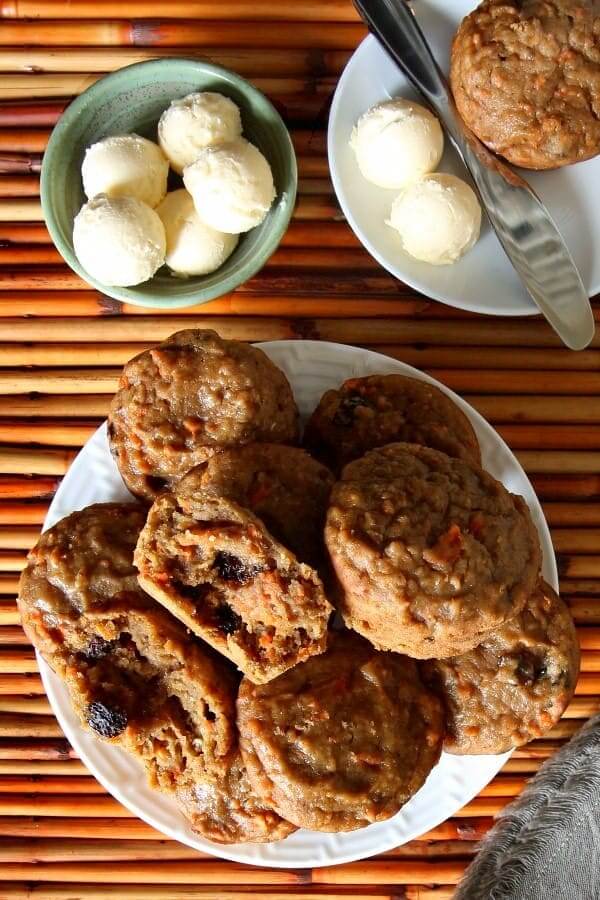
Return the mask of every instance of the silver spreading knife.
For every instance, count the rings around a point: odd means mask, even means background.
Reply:
[[[588,296],[570,253],[552,217],[528,183],[483,145],[462,121],[455,106],[447,81],[439,67],[410,7],[404,0],[353,0],[363,19],[438,117],[470,173],[492,226],[509,259],[535,303],[565,344],[573,350],[584,349],[594,337],[595,324]]]

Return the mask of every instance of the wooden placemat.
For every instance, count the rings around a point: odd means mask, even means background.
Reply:
[[[365,32],[348,0],[190,0],[183,2],[88,0],[5,0],[0,3],[0,673],[0,897],[9,900],[106,900],[162,900],[318,898],[447,898],[497,812],[520,791],[526,780],[600,705],[600,337],[583,353],[568,352],[540,318],[515,320],[477,316],[443,307],[394,281],[360,247],[336,205],[328,175],[324,133],[332,91],[345,63]],[[459,392],[497,428],[523,463],[543,503],[558,554],[562,591],[574,614],[582,646],[582,672],[574,700],[549,736],[517,751],[499,776],[455,817],[413,843],[365,862],[309,871],[256,869],[208,857],[163,838],[114,801],[83,767],[61,733],[43,693],[33,652],[19,626],[14,594],[28,548],[35,542],[50,500],[75,454],[105,416],[121,365],[134,354],[181,327],[213,327],[226,337],[251,340],[314,338],[363,345],[416,365]],[[209,304],[171,314],[124,306],[90,289],[63,264],[43,224],[38,196],[40,160],[51,129],[69,100],[106,72],[139,60],[168,55],[203,56],[246,75],[276,103],[291,130],[299,161],[300,191],[293,222],[281,246],[262,271],[238,291]]]

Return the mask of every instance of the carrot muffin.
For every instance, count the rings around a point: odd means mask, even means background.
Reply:
[[[532,169],[553,169],[588,159],[600,152],[600,16],[597,4],[579,0],[484,0],[460,25],[453,42],[451,58],[451,85],[458,109],[464,121],[487,146],[516,165]]]
[[[236,682],[227,663],[187,635],[185,628],[139,588],[133,563],[133,549],[146,514],[134,504],[96,504],[68,516],[44,533],[29,555],[28,564],[21,577],[18,603],[26,633],[55,672],[65,681],[73,705],[83,725],[104,740],[117,744],[142,761],[152,785],[171,792],[188,780],[191,784],[209,773],[225,771],[225,759],[235,743],[234,707]]]
[[[257,443],[223,450],[216,453],[204,464],[194,469],[183,478],[177,489],[182,491],[207,490],[226,496],[253,512],[266,526],[273,536],[293,552],[299,560],[316,567],[322,564],[324,555],[323,530],[328,499],[334,480],[332,473],[303,450],[283,445]]]
[[[227,768],[224,776],[205,778],[178,792],[178,800],[194,829],[210,840],[224,844],[248,842],[253,843],[263,843],[281,840],[297,830],[295,826],[280,817],[267,802],[258,798],[250,783],[240,751],[237,747],[229,756]]]
[[[443,713],[441,703],[420,681],[415,662],[399,655],[378,652],[367,642],[349,633],[332,633],[328,651],[297,666],[265,685],[256,686],[246,679],[241,683],[237,706],[241,748],[251,782],[257,794],[295,825],[322,831],[351,831],[391,817],[416,793],[439,758],[443,734]]]
[[[463,655],[443,660],[431,660],[423,665],[426,676],[441,693],[446,705],[448,730],[443,749],[455,754],[498,754],[540,737],[557,723],[573,695],[579,671],[579,648],[575,628],[568,608],[548,584],[541,582],[522,611],[495,631],[479,646]]]
[[[502,485],[482,469],[429,448],[408,444],[392,444],[375,450],[347,466],[332,493],[325,533],[326,543],[339,584],[339,607],[346,624],[365,636],[376,646],[419,658],[450,657],[476,647],[489,632],[522,610],[537,581],[541,556],[539,540],[524,500],[507,492]]]
[[[325,596],[318,574],[275,540],[256,516],[229,499],[200,490],[187,492],[177,489],[175,493],[163,493],[149,511],[147,523],[141,533],[135,553],[140,585],[197,634],[229,658],[256,683],[265,682],[310,656],[322,652],[325,647],[326,631],[331,607]]]
[[[126,486],[137,496],[150,501],[194,466],[204,461],[219,447],[262,441],[291,444],[297,440],[298,413],[290,386],[284,374],[260,349],[235,341],[223,340],[214,331],[184,330],[174,334],[161,344],[136,356],[125,365],[109,414],[108,427],[110,446]]]
[[[388,374],[349,379],[338,390],[329,390],[324,394],[306,426],[304,442],[308,449],[337,471],[349,462],[362,456],[366,451],[392,442],[403,441],[427,445],[453,456],[477,464],[481,462],[478,441],[469,420],[447,395],[427,382],[397,374]]]

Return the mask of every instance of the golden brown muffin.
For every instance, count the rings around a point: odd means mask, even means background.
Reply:
[[[251,785],[240,751],[236,748],[230,755],[226,773],[221,777],[206,778],[179,792],[178,799],[194,829],[210,840],[220,843],[265,843],[281,840],[298,829],[278,815],[268,803],[258,797]]]
[[[214,454],[205,464],[194,469],[179,482],[178,490],[192,491],[200,489],[226,496],[253,512],[266,526],[273,536],[294,553],[300,561],[319,568],[324,558],[323,529],[328,499],[334,480],[332,473],[303,450],[283,445],[259,443],[221,450]]]
[[[379,652],[359,637],[346,632],[332,634],[328,651],[299,665],[267,684],[258,686],[244,678],[238,697],[238,723],[242,752],[252,784],[257,794],[295,825],[322,831],[351,831],[391,817],[416,793],[439,758],[443,734],[443,713],[440,701],[421,683],[415,662],[397,654]]]
[[[339,472],[344,465],[358,458],[371,449],[398,441],[422,444],[442,451],[453,457],[480,464],[480,448],[474,431],[468,419],[448,396],[427,382],[397,374],[375,375],[347,380],[339,389],[326,391],[310,418],[305,429],[304,442],[311,452]]]
[[[448,731],[443,746],[447,752],[459,754],[498,754],[540,737],[555,725],[573,696],[579,669],[579,649],[576,631],[568,608],[548,584],[541,582],[522,611],[495,631],[479,646],[463,655],[443,660],[431,660],[423,665],[427,679],[439,690],[446,705]]]
[[[458,109],[465,122],[488,147],[518,166],[533,169],[553,169],[591,158],[600,151],[600,16],[597,5],[584,0],[484,0],[460,25],[453,42],[451,60],[451,86]]]
[[[125,365],[109,414],[108,427],[110,446],[126,486],[137,496],[150,501],[194,466],[206,460],[217,448],[259,441],[278,443],[295,443],[298,430],[298,413],[290,386],[283,372],[259,349],[240,342],[223,340],[215,331],[190,330],[178,331],[157,347],[139,354]]]
[[[508,493],[502,485],[482,469],[429,448],[408,444],[392,444],[375,450],[347,466],[332,493],[325,533],[326,543],[340,587],[338,606],[347,625],[367,637],[375,646],[421,658],[453,656],[477,646],[486,634],[522,610],[537,581],[541,556],[538,536],[523,499]]]
[[[321,653],[325,647],[326,631],[331,608],[318,574],[275,540],[255,515],[226,498],[200,490],[188,492],[177,489],[176,493],[165,493],[156,500],[150,511],[135,552],[140,584],[196,634],[232,660],[245,674],[258,683],[267,681],[311,655]]]
[[[142,508],[133,504],[97,504],[69,515],[43,534],[29,555],[28,564],[21,577],[18,603],[26,633],[54,671],[65,681],[73,705],[83,725],[103,739],[123,747],[142,762],[152,784],[170,792],[187,779],[193,781],[212,771],[224,771],[224,760],[235,744],[234,707],[236,682],[228,664],[209,649],[189,637],[184,627],[138,587],[132,552],[146,515]]]

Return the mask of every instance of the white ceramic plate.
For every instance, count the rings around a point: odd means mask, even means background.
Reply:
[[[485,217],[481,237],[473,249],[454,265],[437,267],[418,262],[404,252],[398,234],[384,223],[397,191],[377,188],[362,177],[348,143],[352,128],[361,114],[376,103],[397,95],[417,100],[421,99],[384,49],[371,35],[363,41],[349,62],[338,84],[331,110],[328,132],[328,155],[332,179],[339,203],[355,234],[374,258],[395,277],[429,296],[455,307],[482,313],[506,315],[528,315],[536,313],[537,309],[512,268]],[[584,163],[549,172],[521,171],[549,209],[568,245],[590,295],[600,292],[600,255],[595,250],[595,237],[600,231],[600,155]],[[415,14],[443,70],[448,73],[451,39],[461,19],[475,7],[475,0],[421,0],[413,5]],[[439,169],[468,179],[466,170],[446,138],[446,150]]]
[[[40,659],[40,671],[50,702],[62,729],[84,763],[111,794],[132,812],[164,834],[194,848],[240,862],[266,866],[289,867],[317,867],[356,860],[389,850],[421,835],[455,813],[481,790],[501,767],[509,754],[498,756],[463,757],[444,754],[419,793],[393,818],[349,834],[327,834],[300,830],[282,842],[271,844],[216,845],[194,834],[172,800],[148,788],[142,768],[124,752],[97,739],[82,728],[70,706],[65,686]],[[315,407],[323,392],[349,378],[375,373],[405,373],[436,384],[434,380],[407,365],[369,351],[331,343],[308,341],[278,341],[258,345],[285,371],[291,383],[302,415],[306,417]],[[71,512],[96,502],[130,499],[108,449],[104,424],[90,439],[71,466],[52,503],[44,527],[48,527]],[[549,532],[538,501],[528,479],[508,447],[484,419],[457,396],[443,388],[470,418],[480,443],[485,467],[511,491],[524,495],[538,529],[544,553],[544,576],[556,588],[557,574]]]

